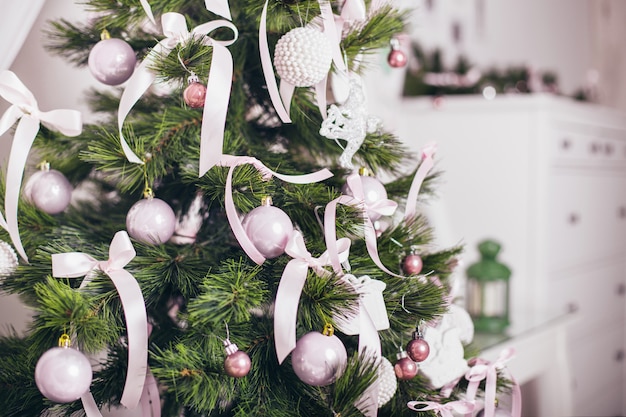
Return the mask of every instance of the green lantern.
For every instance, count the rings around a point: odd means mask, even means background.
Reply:
[[[467,276],[467,309],[473,320],[477,332],[501,333],[509,324],[509,285],[511,270],[505,265],[498,262],[496,258],[501,248],[500,244],[492,240],[486,240],[477,245],[481,255],[481,260],[468,268],[466,272]]]

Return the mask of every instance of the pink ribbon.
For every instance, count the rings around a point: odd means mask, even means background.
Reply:
[[[4,133],[19,120],[17,127],[15,131],[7,168],[5,202],[6,221],[0,212],[0,226],[7,230],[18,253],[27,262],[29,262],[20,238],[17,215],[20,190],[25,166],[29,152],[40,128],[40,123],[67,136],[78,136],[82,131],[82,120],[80,111],[62,109],[45,112],[40,111],[36,100],[34,96],[13,72],[7,70],[0,72],[0,96],[12,104],[5,112],[0,120],[0,136]]]
[[[130,409],[137,407],[141,397],[147,374],[147,352],[148,334],[147,317],[144,300],[139,285],[133,276],[123,268],[137,255],[126,231],[120,231],[115,234],[109,249],[109,259],[105,261],[98,261],[86,254],[78,252],[74,252],[52,255],[52,266],[53,276],[59,278],[75,278],[84,276],[93,270],[99,270],[107,274],[117,289],[124,311],[127,328],[128,348],[128,360],[127,375],[120,403]]]
[[[150,5],[147,0],[140,0],[140,3],[149,20],[154,24],[156,25],[156,22]]]
[[[308,184],[325,180],[333,176],[332,172],[327,169],[323,169],[314,173],[302,175],[287,175],[279,174],[269,169],[260,161],[254,157],[242,156],[222,155],[218,165],[230,167],[227,176],[225,187],[225,208],[228,220],[234,235],[245,252],[254,262],[260,265],[265,262],[265,257],[258,251],[247,235],[244,229],[233,201],[232,192],[232,180],[234,168],[240,165],[247,164],[253,165],[260,173],[265,181],[275,177],[283,181],[295,184]]]
[[[364,0],[345,0],[342,6],[341,11],[341,19],[346,22],[364,21],[367,17],[366,6]]]
[[[381,327],[377,327],[372,317],[374,313],[369,310],[365,298],[368,292],[380,290],[381,294],[385,284],[380,281],[375,281],[367,276],[357,278],[353,275],[344,275],[343,280],[352,286],[359,295],[359,303],[357,316],[359,340],[358,348],[359,354],[367,356],[375,360],[379,360],[381,356],[381,344],[378,329],[389,327],[388,317]],[[362,413],[369,417],[377,415],[380,384],[379,380],[375,379],[373,383],[367,388],[363,394],[357,401],[355,405]],[[371,285],[376,283],[383,287],[381,288],[373,289]]]
[[[407,403],[407,407],[415,411],[426,411],[433,410],[442,417],[454,417],[454,413],[471,413],[475,407],[474,403],[467,401],[453,401],[442,404],[430,401],[411,401]]]
[[[288,109],[286,109],[281,97],[274,74],[273,66],[269,50],[269,47],[267,37],[267,9],[269,0],[266,0],[261,15],[259,30],[259,46],[261,63],[270,99],[279,117],[283,123],[291,123],[291,121]]]
[[[232,20],[228,0],[205,0],[205,5],[208,10],[229,20]],[[147,0],[139,0],[147,16],[152,23],[156,25],[155,19],[150,5]]]
[[[435,144],[430,144],[421,149],[421,164],[417,170],[413,180],[408,194],[404,218],[406,220],[414,217],[417,210],[417,198],[422,184],[428,173],[434,165],[434,155],[437,149]]]
[[[512,348],[508,348],[503,350],[497,360],[493,363],[480,359],[476,359],[476,364],[466,373],[465,377],[469,382],[466,395],[467,401],[474,401],[479,385],[482,380],[486,380],[485,389],[485,402],[484,417],[494,417],[495,413],[495,408],[497,381],[497,370],[505,367],[505,364],[514,357],[516,351]],[[521,391],[515,379],[511,377],[513,383],[512,400],[512,417],[521,417]],[[466,412],[466,417],[471,417],[470,412]]]
[[[324,222],[325,238],[333,268],[337,274],[341,269],[336,246],[336,208],[338,204],[342,204],[351,206],[355,206],[363,210],[365,240],[367,249],[370,256],[374,262],[381,270],[390,275],[397,277],[402,276],[392,272],[385,267],[379,257],[377,247],[376,233],[371,220],[367,214],[368,210],[383,215],[392,215],[395,211],[397,207],[397,203],[387,199],[369,205],[365,205],[363,188],[360,176],[356,171],[348,177],[346,181],[354,196],[343,195],[333,200],[326,205],[326,209],[324,215]]]
[[[282,275],[277,292],[274,311],[274,332],[277,357],[280,365],[296,345],[296,322],[299,298],[306,280],[309,268],[313,269],[319,277],[328,277],[332,274],[325,267],[331,264],[327,251],[317,258],[313,257],[307,250],[302,234],[298,231],[294,231],[290,238],[284,252],[293,258],[286,266]],[[344,262],[348,258],[350,239],[344,238],[337,242],[341,258]]]
[[[165,38],[158,43],[150,52],[145,60],[141,63],[127,82],[127,86],[121,97],[118,112],[118,126],[121,144],[125,155],[130,162],[140,164],[144,163],[132,150],[125,140],[122,131],[123,124],[130,111],[155,80],[156,76],[149,68],[152,62],[168,54],[179,44],[183,44],[189,40],[203,38],[203,44],[212,46],[212,62],[209,72],[202,120],[199,171],[199,176],[203,176],[208,170],[218,162],[222,152],[226,117],[232,82],[233,65],[232,56],[226,47],[234,43],[238,36],[238,30],[231,22],[224,20],[218,20],[202,24],[189,31],[184,16],[178,13],[169,12],[162,15],[162,25]],[[220,28],[230,28],[234,34],[232,40],[222,41],[215,40],[209,37],[209,33]]]

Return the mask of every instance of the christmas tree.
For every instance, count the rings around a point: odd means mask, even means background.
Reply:
[[[87,67],[103,87],[86,93],[94,113],[102,116],[98,124],[85,125],[74,110],[43,111],[16,73],[0,73],[0,95],[12,105],[0,121],[2,132],[12,129],[14,141],[2,189],[3,291],[18,294],[35,312],[28,334],[1,337],[0,405],[3,416],[78,415],[98,416],[100,408],[119,404],[137,410],[137,416],[395,416],[473,411],[477,393],[493,382],[490,375],[469,382],[460,375],[444,387],[419,367],[435,354],[422,334],[438,325],[452,307],[449,280],[462,247],[435,248],[432,229],[418,207],[435,188],[434,146],[425,142],[421,155],[410,156],[399,139],[368,111],[361,77],[380,50],[388,50],[396,35],[406,32],[410,13],[380,1],[246,0],[179,1],[89,0],[82,4],[95,14],[89,22],[51,21],[46,35],[49,49],[75,65]],[[393,46],[388,64],[397,67],[407,62],[402,51]],[[511,386],[498,370],[499,387]]]

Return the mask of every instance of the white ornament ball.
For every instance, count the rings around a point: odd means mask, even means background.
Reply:
[[[104,84],[114,86],[121,84],[128,80],[134,72],[136,61],[136,55],[131,46],[121,39],[112,38],[102,40],[96,44],[90,52],[88,59],[88,67],[92,74],[96,79]]]
[[[129,211],[126,218],[126,227],[130,236],[146,244],[161,244],[169,240],[172,236],[175,230],[176,224],[176,215],[170,206],[162,200],[157,198],[145,198],[134,204]]]
[[[360,176],[364,198],[365,205],[368,206],[383,200],[387,200],[388,195],[384,186],[377,178],[369,176],[364,175]],[[368,210],[367,214],[371,221],[374,222],[381,218],[381,214],[372,210]],[[342,192],[347,195],[354,196],[353,192],[347,184],[343,187]]]
[[[336,335],[328,336],[318,332],[310,332],[299,339],[294,350],[292,352],[292,366],[299,379],[308,384],[314,386],[324,386],[334,383],[336,379],[342,375],[347,364],[347,353],[345,347],[341,341]]]
[[[397,380],[393,366],[389,360],[382,356],[377,372],[379,385],[378,402],[378,408],[384,406],[395,394],[398,385]]]
[[[331,44],[325,35],[318,30],[307,27],[298,27],[290,31],[281,37],[277,43],[274,54],[274,63],[277,72],[281,79],[297,87],[312,87],[322,80],[329,73],[332,61]]]
[[[293,225],[288,215],[278,207],[267,205],[262,205],[249,212],[244,218],[242,225],[248,237],[258,251],[265,257],[271,259],[279,256],[284,253],[285,248],[293,231]]]
[[[18,258],[16,253],[9,243],[0,240],[0,277],[12,275],[16,271],[18,264]]]
[[[42,170],[34,173],[29,179],[24,187],[23,194],[26,200],[32,203],[40,210],[49,214],[58,214],[65,210],[70,204],[72,195],[73,187],[64,175],[60,172],[56,170]]]
[[[54,402],[61,403],[66,403],[78,400],[84,394],[88,391],[92,380],[92,368],[86,356],[79,351],[75,349],[64,347],[55,347],[47,351],[41,356],[36,365],[35,372],[35,381],[39,390],[45,397]]]

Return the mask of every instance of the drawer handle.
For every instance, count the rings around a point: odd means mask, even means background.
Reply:
[[[618,215],[620,219],[622,219],[626,218],[626,207],[624,206],[620,206],[618,210]]]
[[[601,145],[597,143],[592,143],[591,146],[591,153],[594,154],[595,154],[601,151]]]
[[[562,140],[561,145],[562,149],[565,150],[566,150],[570,149],[571,145],[571,141],[567,138],[566,138]]]
[[[580,221],[580,216],[576,213],[571,213],[568,218],[568,222],[572,225],[575,225],[579,223]]]
[[[574,302],[571,302],[567,304],[566,308],[568,313],[573,314],[571,313],[576,313],[579,309],[579,308],[578,304]]]
[[[617,351],[615,355],[615,361],[618,362],[622,362],[624,359],[624,351],[621,349]]]
[[[608,155],[612,155],[614,152],[614,148],[612,144],[606,144],[605,147],[605,153]]]
[[[619,283],[617,287],[616,294],[622,296],[625,294],[626,294],[626,284],[622,283]]]

